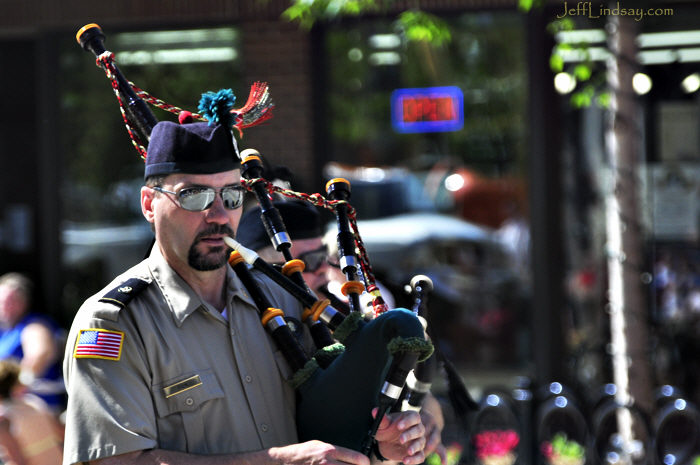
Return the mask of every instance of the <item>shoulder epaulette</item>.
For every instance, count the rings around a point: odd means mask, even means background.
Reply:
[[[150,284],[150,281],[139,278],[131,278],[116,287],[99,299],[99,302],[111,303],[121,308],[126,307],[130,301]]]

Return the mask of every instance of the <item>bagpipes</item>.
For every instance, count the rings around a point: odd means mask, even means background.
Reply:
[[[341,267],[348,280],[342,290],[350,299],[352,311],[347,317],[331,306],[329,300],[319,300],[305,285],[302,274],[304,263],[290,256],[291,243],[280,214],[269,199],[275,188],[262,177],[262,163],[259,154],[251,148],[240,153],[233,131],[231,135],[234,150],[241,160],[241,184],[256,195],[262,211],[261,217],[275,249],[284,255],[286,262],[281,272],[230,238],[226,242],[233,250],[228,261],[249,292],[259,310],[261,322],[284,354],[294,373],[290,381],[297,391],[297,428],[300,441],[316,439],[370,454],[375,444],[374,436],[384,415],[397,407],[410,371],[421,361],[428,359],[433,351],[433,344],[426,338],[424,328],[415,312],[405,309],[388,310],[375,283],[354,219],[354,210],[349,203],[350,183],[343,179],[329,181],[325,198],[319,194],[310,195],[288,191],[282,193],[334,211],[338,225],[338,241]],[[223,125],[240,132],[271,117],[273,105],[266,83],[254,83],[245,106],[233,109],[234,98],[230,90],[204,94],[199,107],[202,114],[188,112],[153,97],[126,80],[114,62],[114,55],[103,47],[105,36],[97,24],[88,24],[78,31],[76,38],[84,50],[93,52],[111,83],[119,104],[123,120],[133,144],[143,159],[147,157],[146,145],[151,131],[157,122],[147,103],[178,115],[181,124],[197,119]],[[274,308],[257,285],[250,268],[263,273],[297,298],[306,309],[303,316],[319,350],[311,357],[307,356],[285,321],[283,309]],[[366,287],[358,278],[358,269],[364,274],[367,289],[374,297],[374,317],[367,320],[360,310],[359,297]],[[373,419],[370,411],[377,406],[378,411]],[[357,247],[360,251],[359,260],[354,251]]]

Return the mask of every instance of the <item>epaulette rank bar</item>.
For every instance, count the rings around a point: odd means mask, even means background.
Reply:
[[[99,299],[99,302],[111,303],[121,308],[125,308],[133,298],[150,284],[150,282],[146,280],[138,278],[131,278],[116,287]]]

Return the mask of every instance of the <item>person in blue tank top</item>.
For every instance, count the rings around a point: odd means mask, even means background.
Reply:
[[[33,282],[23,274],[12,272],[0,276],[0,360],[16,360],[21,366],[20,381],[28,387],[30,391],[45,400],[56,413],[60,413],[65,407],[65,389],[62,378],[61,365],[61,329],[48,316],[31,311],[31,301],[33,293]]]

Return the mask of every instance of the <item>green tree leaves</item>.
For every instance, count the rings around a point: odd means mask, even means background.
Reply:
[[[328,21],[343,16],[357,16],[363,14],[385,10],[394,3],[393,0],[292,0],[292,5],[283,12],[283,18],[292,22],[298,22],[302,28],[309,29],[318,21]],[[437,17],[416,9],[410,9],[399,14],[395,24],[398,29],[403,33],[409,42],[426,42],[438,47],[451,41],[451,33],[447,24]]]

